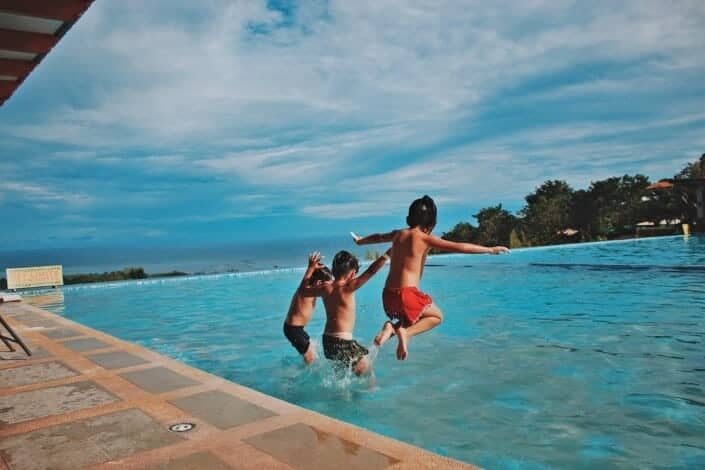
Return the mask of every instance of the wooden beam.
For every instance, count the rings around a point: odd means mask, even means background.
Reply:
[[[47,52],[58,42],[59,38],[53,35],[30,32],[0,29],[0,49],[13,51],[33,53],[38,54],[43,54]]]
[[[18,81],[0,81],[0,105],[2,105],[12,94],[18,86],[20,82]]]
[[[0,58],[0,75],[20,77],[25,77],[31,72],[36,65],[35,61],[30,61],[14,59],[8,59]]]
[[[16,14],[37,17],[59,20],[66,22],[75,22],[89,6],[93,0],[0,0],[0,11]]]

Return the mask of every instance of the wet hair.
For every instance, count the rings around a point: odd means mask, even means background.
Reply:
[[[351,269],[352,270],[358,271],[359,265],[357,258],[353,255],[347,251],[342,250],[335,255],[332,264],[332,273],[336,279],[341,277],[348,273]]]
[[[329,268],[324,266],[320,268],[316,269],[309,280],[309,286],[313,286],[318,282],[326,282],[333,281],[334,277]]]
[[[409,227],[414,227],[419,226],[425,228],[430,228],[435,226],[437,221],[437,209],[435,203],[432,198],[425,194],[423,197],[413,201],[409,208],[409,212],[406,220]]]

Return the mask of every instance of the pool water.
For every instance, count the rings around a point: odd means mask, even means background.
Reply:
[[[292,294],[302,276],[302,269],[65,287],[63,297],[46,307],[57,313],[271,395],[430,450],[488,468],[576,468],[705,467],[705,237],[690,236],[517,250],[506,256],[447,255],[430,258],[422,286],[445,312],[445,322],[438,328],[411,340],[409,360],[396,361],[394,339],[374,354],[374,378],[357,379],[333,370],[325,360],[307,369],[282,334],[281,327]],[[387,271],[382,271],[358,292],[357,339],[368,345],[385,318],[381,308],[381,291]],[[323,330],[324,314],[320,304],[307,331],[316,339]]]

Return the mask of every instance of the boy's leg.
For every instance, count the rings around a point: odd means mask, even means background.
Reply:
[[[432,303],[425,308],[417,322],[408,327],[399,326],[396,330],[399,342],[397,349],[397,359],[404,360],[408,357],[408,342],[410,338],[438,326],[443,321],[443,314],[436,304]]]
[[[316,358],[316,354],[315,349],[313,342],[309,341],[309,345],[307,350],[302,356],[304,361],[306,365],[309,365],[314,362]]]
[[[381,329],[374,339],[374,343],[379,346],[383,345],[390,337],[394,335],[395,329],[391,321],[387,320],[383,325]]]
[[[370,363],[367,357],[364,357],[357,361],[353,368],[353,372],[358,376],[368,373],[370,369]]]

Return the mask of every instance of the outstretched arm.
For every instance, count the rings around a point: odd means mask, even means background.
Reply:
[[[428,235],[427,242],[428,246],[438,249],[442,251],[469,254],[493,254],[508,253],[509,249],[503,246],[485,247],[485,246],[468,243],[455,242],[443,239],[432,235]]]
[[[392,241],[397,230],[386,233],[379,233],[373,234],[363,237],[359,236],[353,232],[350,232],[354,242],[358,245],[373,244],[388,242]]]
[[[351,281],[347,286],[349,290],[354,291],[358,289],[368,281],[375,274],[381,269],[388,260],[390,260],[391,248],[382,255],[369,266],[362,274]]]

